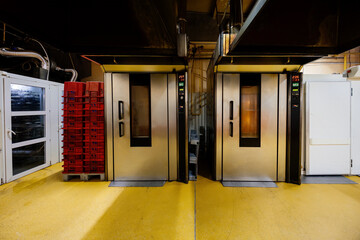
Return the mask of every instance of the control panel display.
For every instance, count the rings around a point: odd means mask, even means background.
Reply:
[[[300,99],[300,75],[295,73],[291,74],[291,94],[292,106],[293,108],[297,108],[299,107]]]
[[[300,127],[300,96],[302,77],[302,73],[294,72],[288,73],[288,98],[289,102],[288,107],[287,140],[287,165],[286,182],[301,184],[301,168],[300,145],[300,140],[301,136]]]
[[[178,102],[179,112],[185,112],[185,79],[185,74],[179,74],[178,77]]]

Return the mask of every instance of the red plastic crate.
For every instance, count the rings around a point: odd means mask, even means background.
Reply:
[[[84,106],[84,110],[104,110],[104,103],[102,102],[92,102],[90,103],[85,103]]]
[[[81,116],[74,117],[64,116],[63,123],[66,122],[79,122],[83,121],[83,117]]]
[[[63,116],[66,117],[78,117],[83,116],[84,113],[82,109],[78,110],[80,109],[72,110],[66,110],[65,108]]]
[[[63,105],[63,109],[61,109],[65,111],[70,110],[82,110],[84,108],[84,104],[81,102],[64,102]]]
[[[84,143],[84,147],[104,147],[105,145],[104,141],[103,140],[101,141],[94,140],[86,141],[85,139]]]
[[[82,129],[83,127],[83,122],[81,121],[77,122],[64,122],[64,129]]]
[[[94,122],[96,121],[91,122],[89,121],[85,121],[84,124],[84,128],[98,128],[103,129],[104,127],[104,122],[102,121]]]
[[[101,166],[97,165],[95,166],[91,165],[89,166],[85,166],[83,167],[84,171],[84,173],[104,173],[105,169],[105,166]]]
[[[83,166],[87,166],[94,165],[104,166],[105,164],[104,159],[92,159],[90,160],[84,160],[83,162]]]
[[[84,100],[85,103],[90,103],[88,102],[93,103],[99,102],[99,98],[101,97],[85,97]]]
[[[70,141],[67,139],[62,141],[64,142],[63,143],[64,147],[83,147],[83,142],[81,141]]]
[[[98,102],[103,103],[104,101],[104,97],[102,96],[98,96],[86,97],[85,95],[84,99],[84,103]]]
[[[104,117],[104,110],[85,110],[84,113],[84,117],[95,116]],[[101,121],[103,121],[102,119]]]
[[[65,116],[63,121],[62,123],[64,124],[63,129],[66,130],[75,129],[79,129],[83,128],[83,117],[69,117]],[[82,131],[78,131],[77,134],[82,134]],[[68,132],[71,134],[75,134],[77,133],[72,132]]]
[[[65,135],[67,134],[63,135],[63,139],[64,145],[64,147],[66,143],[75,142],[73,143],[77,142],[75,143],[81,143],[82,145],[83,141],[83,135]]]
[[[67,161],[83,161],[83,155],[64,155],[63,158],[64,162]]]
[[[64,159],[64,166],[83,166],[84,161],[82,159],[78,160],[70,160]]]
[[[84,117],[84,121],[104,121],[104,116],[93,115],[89,114],[90,115],[85,115]]]
[[[63,102],[64,104],[75,103],[83,103],[83,97],[64,97],[64,102]]]
[[[65,82],[64,85],[64,97],[82,97],[84,93],[85,87],[85,83],[79,82]]]
[[[81,129],[75,129],[63,128],[64,132],[63,136],[65,136],[78,135],[83,134],[83,130]]]
[[[104,97],[104,83],[102,82],[100,82],[100,95],[98,96],[103,97]]]
[[[84,138],[84,142],[91,141],[104,141],[104,137],[105,138],[103,134],[97,134],[91,135],[87,134],[87,136],[85,133]]]
[[[67,166],[63,165],[64,169],[63,173],[83,173],[84,171],[83,166]]]
[[[71,154],[82,154],[83,152],[83,147],[70,147],[64,146],[63,148],[63,152],[64,156],[66,153],[66,155]]]
[[[85,147],[84,150],[84,154],[90,154],[90,158],[86,158],[87,160],[92,159],[97,159],[93,157],[92,158],[92,154],[96,154],[98,156],[102,156],[104,154],[105,150],[105,148],[103,147]],[[101,157],[100,159],[102,159]]]
[[[100,135],[104,135],[104,129],[102,128],[85,128],[84,131],[84,136],[90,135],[91,136]]]
[[[95,153],[86,153],[85,152],[84,157],[85,162],[86,160],[99,159],[99,160],[102,159],[100,160],[104,159],[104,152],[100,153],[99,153],[93,152]]]
[[[93,97],[100,96],[104,96],[104,86],[103,82],[88,82],[86,83],[85,92],[85,96]]]

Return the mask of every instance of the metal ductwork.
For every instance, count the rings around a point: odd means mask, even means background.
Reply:
[[[10,57],[25,57],[34,58],[38,59],[41,63],[41,67],[46,70],[49,71],[49,64],[47,60],[39,54],[35,52],[31,51],[13,51],[9,49],[5,48],[0,48],[0,54],[1,56]]]
[[[72,73],[72,77],[70,81],[73,82],[75,82],[78,76],[78,72],[74,69],[63,69],[59,67],[56,67],[56,70],[59,71],[69,72]]]

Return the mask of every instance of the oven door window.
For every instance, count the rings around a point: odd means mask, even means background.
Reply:
[[[130,74],[130,112],[131,122],[130,126],[131,130],[131,142],[130,140],[131,147],[147,147],[151,146],[151,109],[150,86],[150,74]]]
[[[261,97],[261,74],[241,74],[240,77],[240,141],[240,147],[260,147],[260,133],[261,113],[260,109]]]

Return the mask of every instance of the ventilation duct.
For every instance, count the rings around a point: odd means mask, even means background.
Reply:
[[[78,76],[78,74],[76,70],[74,69],[63,69],[59,67],[56,67],[56,70],[59,71],[69,72],[72,73],[72,77],[70,81],[73,82],[75,82]]]
[[[10,57],[25,57],[34,58],[38,59],[41,63],[41,67],[46,70],[49,71],[49,65],[47,60],[39,54],[35,52],[31,51],[13,51],[9,49],[5,48],[0,48],[0,54],[1,56]]]

